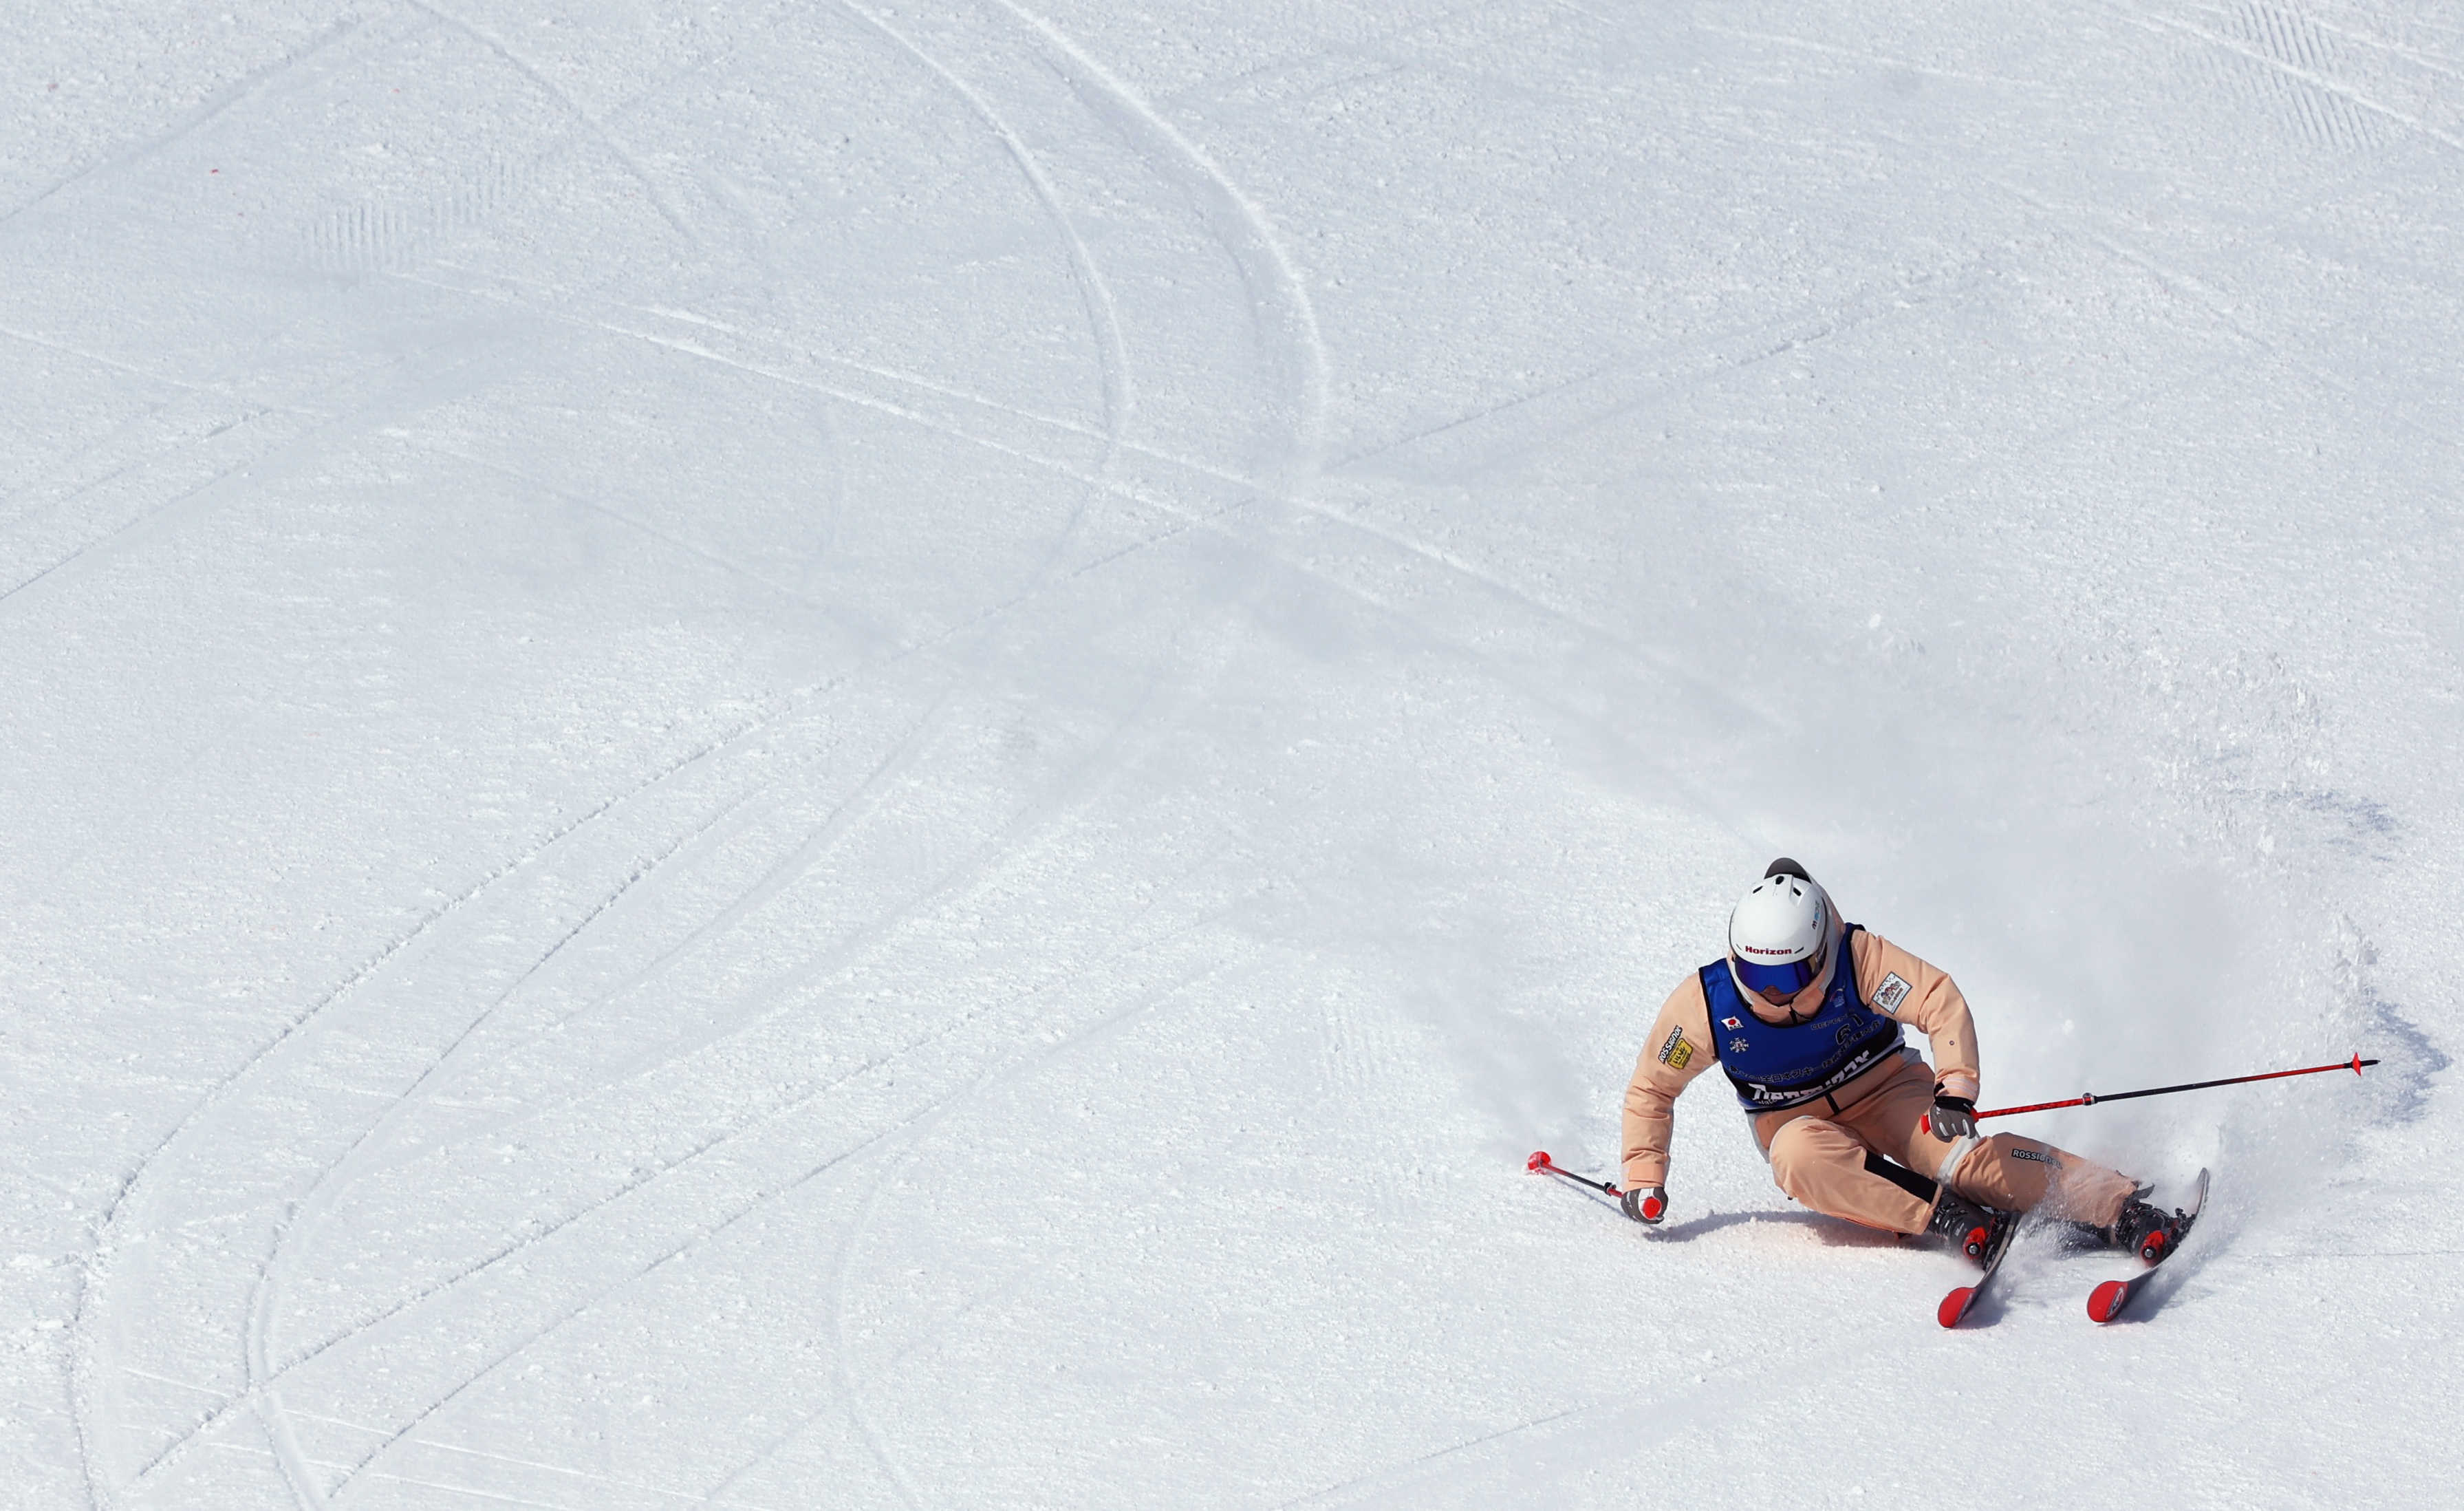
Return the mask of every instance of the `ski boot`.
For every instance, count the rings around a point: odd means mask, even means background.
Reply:
[[[2013,1219],[2013,1214],[2003,1212],[1970,1202],[1945,1188],[1941,1192],[1925,1232],[1946,1239],[1982,1267],[2001,1233]]]
[[[2168,1212],[2144,1199],[2154,1188],[2142,1185],[2125,1200],[2114,1222],[2101,1226],[2074,1220],[2065,1223],[2062,1247],[2069,1250],[2130,1250],[2150,1266],[2167,1257],[2190,1224],[2190,1216],[2179,1210]]]
[[[2190,1216],[2178,1209],[2169,1212],[2134,1195],[2124,1202],[2123,1208],[2109,1231],[2112,1247],[2132,1249],[2144,1262],[2152,1265],[2167,1257],[2190,1223]]]

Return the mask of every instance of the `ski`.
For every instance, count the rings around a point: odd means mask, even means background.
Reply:
[[[1997,1213],[1999,1224],[1988,1240],[1982,1258],[1982,1272],[1972,1284],[1953,1289],[1945,1297],[1938,1309],[1938,1321],[1944,1328],[1955,1328],[1991,1285],[2017,1230],[2018,1221],[2015,1213]]]
[[[2200,1214],[2209,1189],[2210,1172],[2203,1168],[2198,1175],[2189,1208],[2176,1210],[2178,1224],[2153,1234],[2142,1244],[2140,1255],[2145,1263],[2142,1270],[2131,1277],[2104,1281],[2093,1290],[2087,1303],[2088,1316],[2099,1323],[2110,1322],[2126,1309],[2156,1272],[2156,1267],[2172,1254]]]

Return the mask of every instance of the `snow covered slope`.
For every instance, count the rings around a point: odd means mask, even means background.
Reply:
[[[7,1483],[23,1507],[1150,1507],[2039,1504],[2156,1493],[2182,1506],[2440,1503],[2458,1474],[2458,823],[2464,727],[2464,21],[2431,0],[1279,5],[1027,0],[68,5],[24,19],[0,61],[0,843]],[[2029,1118],[2027,1128],[2174,1187],[2212,1166],[2215,1210],[2137,1322],[2097,1330],[2081,1302],[2109,1266],[2017,1254],[2009,1300],[1958,1334],[1931,1320],[1958,1267],[1792,1208],[1714,1089],[1681,1107],[1671,1224],[1649,1236],[1522,1164],[1614,1171],[1617,1099],[1648,1019],[1767,858],[1799,856],[1857,918],[1954,972],[1980,1011],[1990,1104],[2378,1055],[2381,1070]]]

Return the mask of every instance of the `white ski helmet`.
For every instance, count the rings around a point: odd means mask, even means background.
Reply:
[[[1793,860],[1783,857],[1772,862],[1763,877],[1735,906],[1728,925],[1730,971],[1741,992],[1791,995],[1810,985],[1821,972],[1837,924],[1828,894]]]

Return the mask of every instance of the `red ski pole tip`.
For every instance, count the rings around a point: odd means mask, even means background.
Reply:
[[[1551,1156],[1545,1151],[1534,1151],[1527,1162],[1527,1170],[1537,1171],[1551,1165]]]

